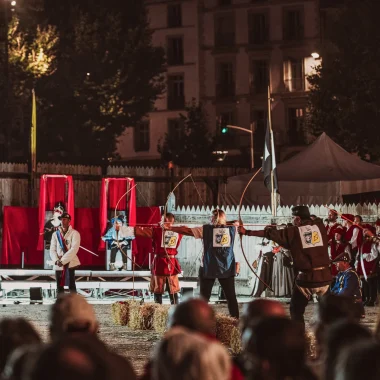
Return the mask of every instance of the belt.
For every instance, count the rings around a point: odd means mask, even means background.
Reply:
[[[322,270],[330,267],[327,266],[323,266],[321,267],[311,268],[310,270],[306,271],[299,271],[299,274],[305,274],[315,271],[317,271]]]
[[[155,254],[155,256],[160,257],[162,257],[167,258],[167,257],[171,258],[175,258],[177,256],[175,255],[168,255],[166,256],[165,254],[165,256],[157,254]]]

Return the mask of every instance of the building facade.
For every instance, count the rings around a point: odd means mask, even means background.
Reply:
[[[254,139],[255,167],[261,164],[268,113],[268,85],[272,96],[272,122],[279,159],[283,160],[302,149],[307,140],[303,128],[307,98],[308,84],[306,77],[318,63],[311,56],[312,52],[317,51],[320,40],[320,13],[319,0],[184,0],[180,1],[146,0],[151,26],[154,30],[153,43],[165,47],[167,54],[167,93],[156,102],[156,110],[148,115],[147,120],[134,128],[128,128],[120,140],[118,151],[123,159],[158,159],[157,142],[167,133],[174,133],[182,127],[178,121],[179,113],[184,112],[184,105],[193,98],[204,103],[208,116],[210,131],[220,135],[219,121],[249,129],[252,122],[255,127]],[[229,151],[228,158],[243,156],[250,150],[250,139],[246,132],[229,129],[226,135],[220,136],[220,147]]]

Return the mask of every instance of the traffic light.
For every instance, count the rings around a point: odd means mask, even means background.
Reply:
[[[221,133],[222,134],[226,134],[228,132],[228,128],[226,120],[222,116],[220,117],[219,118],[219,129]]]

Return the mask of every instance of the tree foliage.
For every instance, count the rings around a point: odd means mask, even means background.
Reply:
[[[325,132],[349,151],[358,153],[362,158],[373,160],[380,158],[380,134],[378,133],[380,122],[379,106],[380,102],[380,73],[377,59],[380,55],[380,34],[378,26],[378,15],[380,11],[380,1],[363,0],[359,1],[350,1],[335,13],[330,15],[331,19],[328,25],[328,41],[323,44],[321,52],[323,63],[316,68],[316,73],[308,78],[312,86],[309,97],[309,111],[306,124],[308,131],[315,135]]]
[[[186,115],[179,114],[179,120],[180,130],[170,130],[165,135],[163,141],[158,143],[158,150],[161,155],[162,160],[166,162],[172,161],[176,165],[192,167],[197,166],[210,166],[213,159],[212,151],[213,153],[214,141],[208,131],[207,115],[202,103],[198,103],[193,99],[186,107]]]

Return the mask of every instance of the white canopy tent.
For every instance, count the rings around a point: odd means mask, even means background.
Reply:
[[[334,204],[343,202],[343,195],[380,191],[380,166],[366,162],[346,151],[324,133],[317,140],[303,151],[287,161],[277,165],[277,170],[281,203],[285,205],[308,204]],[[262,172],[260,173],[251,184],[246,193],[243,205],[270,205],[270,193],[264,185]],[[242,193],[252,175],[251,173],[228,178],[225,194],[221,194],[225,204],[239,204]]]

